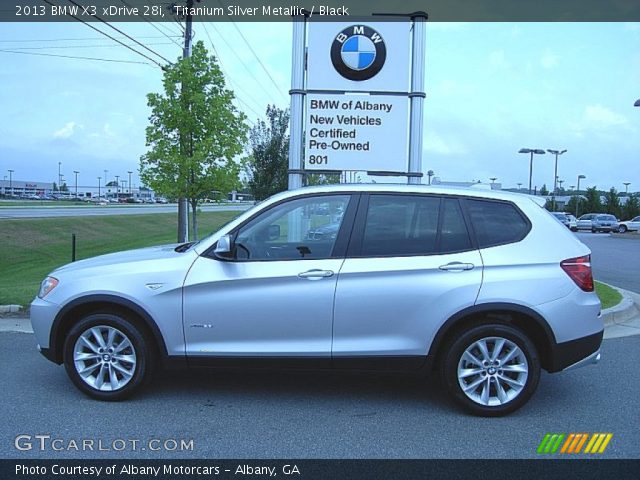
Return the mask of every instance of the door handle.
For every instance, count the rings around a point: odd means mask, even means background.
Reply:
[[[298,277],[313,280],[317,280],[323,278],[330,277],[334,275],[334,271],[328,270],[312,269],[298,274]]]
[[[439,269],[445,271],[462,271],[471,270],[475,267],[474,264],[469,263],[455,262],[450,262],[450,263],[440,266]]]

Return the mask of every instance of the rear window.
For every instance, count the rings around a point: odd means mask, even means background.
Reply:
[[[530,230],[530,224],[524,216],[513,204],[507,202],[467,199],[467,208],[478,242],[480,248],[483,248],[517,242],[521,240],[527,235]]]

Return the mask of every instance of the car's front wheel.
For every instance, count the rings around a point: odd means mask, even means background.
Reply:
[[[144,333],[133,323],[127,319],[118,315],[107,313],[91,314],[81,320],[71,329],[66,337],[64,347],[64,362],[67,373],[75,385],[86,394],[96,399],[112,401],[128,398],[139,389],[150,376],[152,363],[152,350],[150,342],[146,339]]]
[[[620,225],[618,228],[619,233],[626,233],[628,229],[626,225]]]
[[[441,366],[441,372],[445,386],[456,401],[473,414],[484,416],[501,416],[513,412],[526,403],[536,389],[540,375],[540,362],[535,346],[523,332],[510,326],[497,324],[487,324],[473,328],[455,338],[446,351]]]

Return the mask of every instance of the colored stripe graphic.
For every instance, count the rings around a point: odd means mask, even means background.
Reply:
[[[565,436],[565,434],[546,434],[544,437],[537,450],[537,454],[552,454],[556,452]]]
[[[612,433],[594,433],[591,438],[584,453],[599,454],[603,453],[607,447],[613,435]]]
[[[553,454],[557,453],[564,454],[603,454],[614,435],[611,433],[569,433],[568,435],[557,433],[546,433],[537,449],[537,454]],[[585,443],[587,447],[583,450]]]

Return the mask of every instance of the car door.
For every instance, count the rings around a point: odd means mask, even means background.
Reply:
[[[472,245],[459,199],[428,195],[372,194],[362,198],[346,260],[338,278],[334,314],[333,361],[336,366],[369,366],[373,368],[393,368],[394,359],[401,363],[400,368],[417,367],[423,362],[434,336],[444,321],[463,308],[473,305],[479,292],[482,276],[482,262],[478,250]]]
[[[330,356],[334,293],[356,207],[348,194],[295,197],[263,210],[232,232],[233,250],[230,258],[218,258],[210,251],[195,261],[186,278],[183,295],[183,316],[186,351],[192,361],[209,357],[294,357],[303,356],[328,360]]]

